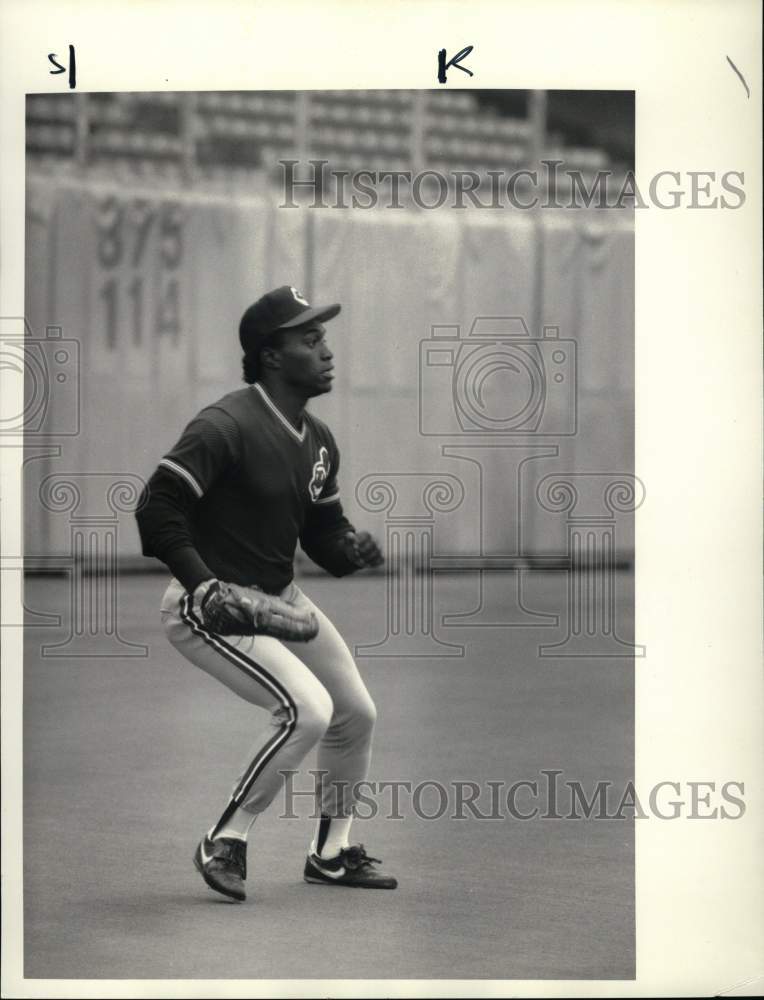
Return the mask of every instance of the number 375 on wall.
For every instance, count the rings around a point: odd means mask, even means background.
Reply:
[[[139,199],[124,202],[111,195],[98,204],[96,256],[102,276],[98,294],[104,308],[104,331],[107,350],[117,349],[120,335],[127,336],[133,345],[142,345],[150,331],[157,337],[170,337],[174,343],[178,342],[180,327],[180,302],[179,271],[183,262],[184,240],[184,219],[180,204],[169,202],[160,203]]]

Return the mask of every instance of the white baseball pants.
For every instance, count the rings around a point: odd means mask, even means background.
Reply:
[[[251,760],[235,784],[233,794],[218,826],[222,826],[238,807],[257,815],[270,804],[285,781],[281,771],[295,770],[311,748],[319,742],[317,769],[326,774],[317,787],[320,812],[331,817],[352,815],[354,785],[367,778],[376,710],[351,654],[338,631],[318,607],[311,602],[293,581],[279,596],[316,614],[319,624],[319,635],[308,643],[286,643],[269,636],[220,636],[205,629],[193,610],[191,597],[174,578],[164,594],[160,613],[170,642],[190,661],[249,702],[270,712],[270,726],[257,744]]]

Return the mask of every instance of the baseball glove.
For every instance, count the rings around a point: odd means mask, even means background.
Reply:
[[[269,635],[279,639],[294,642],[307,642],[317,635],[319,627],[315,614],[311,611],[303,611],[279,597],[267,594],[255,588],[242,588],[218,581],[212,581],[202,598],[199,611],[202,622],[207,629],[220,635]]]

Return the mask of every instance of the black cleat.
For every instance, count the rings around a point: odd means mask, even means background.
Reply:
[[[315,854],[310,854],[306,861],[304,872],[305,882],[364,888],[383,889],[395,889],[398,881],[392,876],[376,870],[373,866],[382,862],[367,855],[363,845],[342,849],[336,858],[328,859],[321,858]]]
[[[230,898],[239,901],[244,901],[246,897],[243,884],[246,878],[246,841],[233,838],[219,838],[212,841],[206,834],[198,846],[193,859],[195,866],[209,887]]]

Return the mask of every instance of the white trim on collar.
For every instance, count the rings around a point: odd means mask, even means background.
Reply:
[[[306,427],[304,419],[302,428],[299,432],[285,416],[276,405],[259,382],[253,384],[252,388],[257,390],[265,403],[295,439],[300,443],[304,441],[306,433]]]

